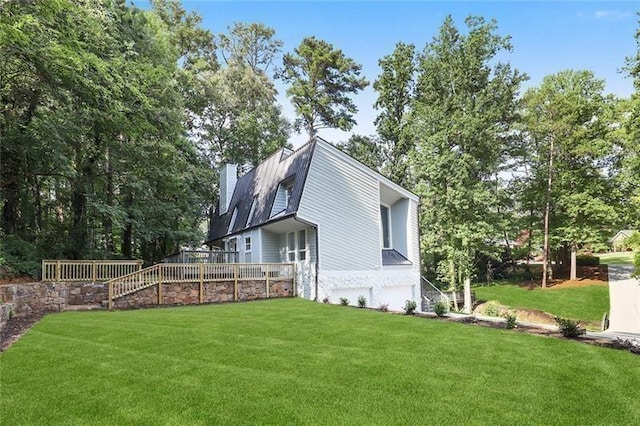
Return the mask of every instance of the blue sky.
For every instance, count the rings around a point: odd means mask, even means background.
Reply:
[[[514,49],[511,54],[500,56],[500,60],[510,62],[513,67],[528,74],[531,78],[522,89],[539,85],[545,76],[566,69],[590,69],[597,77],[606,80],[606,91],[623,97],[629,96],[633,90],[632,81],[618,72],[624,65],[624,57],[633,55],[636,48],[634,35],[638,27],[639,2],[589,1],[452,1],[448,2],[426,1],[407,1],[403,2],[381,1],[272,2],[183,0],[183,6],[188,10],[198,12],[203,18],[203,26],[216,33],[224,32],[233,22],[262,22],[276,31],[276,37],[284,42],[284,52],[292,51],[305,36],[313,35],[329,42],[362,65],[364,74],[372,83],[379,73],[378,60],[393,51],[396,42],[414,43],[419,51],[433,38],[445,17],[451,14],[458,28],[463,29],[465,16],[474,15],[497,19],[499,35],[511,35]],[[356,119],[358,124],[353,131],[360,134],[372,134],[376,131],[373,122],[377,114],[373,107],[376,97],[375,91],[369,87],[353,98],[360,109]],[[286,115],[293,120],[295,112],[285,95],[285,87],[278,85],[280,102]],[[349,133],[327,130],[319,132],[321,136],[333,142],[348,139]],[[297,145],[306,140],[306,135],[292,135],[291,141]],[[146,1],[135,1],[137,5],[145,6]]]

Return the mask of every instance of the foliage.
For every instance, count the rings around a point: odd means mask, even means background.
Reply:
[[[388,304],[384,304],[384,303],[379,305],[378,310],[381,312],[388,312]]]
[[[330,302],[330,301],[329,297],[325,297],[322,299],[322,303],[327,304],[331,303]]]
[[[557,254],[557,258],[567,264],[570,250],[576,251],[583,245],[601,243],[606,240],[616,220],[615,202],[609,197],[614,193],[611,180],[606,173],[612,146],[606,136],[611,124],[611,113],[612,98],[604,95],[604,81],[595,78],[592,72],[567,70],[545,77],[540,87],[529,89],[523,97],[523,131],[519,151],[522,163],[526,165],[529,174],[525,183],[527,195],[534,211],[545,212],[545,232],[549,255],[545,260],[550,260],[552,252]],[[543,276],[543,287],[547,283]]]
[[[299,117],[295,123],[297,129],[304,128],[311,140],[316,136],[319,129],[326,128],[335,128],[346,131],[351,129],[355,123],[353,115],[358,111],[350,96],[365,88],[368,84],[367,80],[360,76],[362,67],[326,41],[311,37],[306,37],[292,53],[285,54],[283,58],[283,68],[279,75],[284,82],[290,84],[287,93],[291,100]]]
[[[437,316],[440,317],[444,316],[445,314],[449,312],[449,304],[443,301],[439,301],[435,303],[434,307],[434,311]]]
[[[504,326],[508,329],[513,329],[517,327],[517,317],[515,312],[511,311],[504,313],[504,317],[506,321]]]
[[[342,297],[339,299],[340,305],[344,306],[348,306],[350,302],[347,297]]]
[[[555,317],[555,319],[558,324],[559,330],[564,337],[573,339],[577,338],[586,333],[586,330],[580,326],[580,323],[572,320],[559,317]]]
[[[381,172],[395,182],[405,187],[412,183],[409,164],[409,153],[414,149],[413,140],[404,132],[415,86],[415,45],[399,42],[391,55],[386,56],[378,61],[381,73],[373,84],[378,96],[374,107],[380,111],[375,121],[380,140],[376,141],[379,148],[386,151],[387,159]]]
[[[374,136],[363,136],[354,134],[345,142],[338,144],[337,147],[361,163],[378,172],[382,172],[384,166],[387,161],[387,152],[386,148],[378,138]]]
[[[416,419],[441,419],[445,412],[447,424],[466,424],[471,418],[486,424],[530,424],[544,412],[544,424],[559,424],[635,424],[640,415],[637,394],[631,390],[640,388],[637,356],[627,352],[487,328],[329,306],[298,299],[281,299],[250,303],[109,312],[65,312],[48,315],[11,348],[1,354],[2,424],[57,424],[72,423],[98,425],[112,423],[114,418],[127,419],[123,423],[163,424],[174,418],[176,423],[207,424],[285,424],[293,418],[300,424],[343,424],[346,418],[360,424],[409,424]],[[427,386],[415,386],[416,379],[430,370],[437,377]],[[210,409],[212,400],[218,401],[220,409]],[[305,325],[301,327],[283,327],[283,323]],[[452,401],[466,401],[453,409]],[[296,392],[292,392],[292,379],[296,384]],[[180,333],[167,333],[175,327]]]
[[[403,308],[403,311],[405,315],[412,315],[415,311],[417,307],[417,303],[415,301],[411,300],[406,300],[405,304]]]
[[[501,316],[501,309],[500,303],[494,300],[490,300],[492,301],[487,302],[484,308],[484,314],[488,316],[498,317]]]
[[[204,214],[207,170],[194,145],[184,136],[186,94],[190,89],[187,67],[210,46],[211,34],[198,28],[198,20],[174,3],[156,2],[155,9],[146,11],[118,2],[80,2],[46,0],[39,2],[11,2],[4,4],[0,20],[1,45],[6,47],[0,67],[0,96],[4,113],[0,126],[3,139],[0,149],[2,182],[2,227],[6,235],[30,245],[30,251],[44,257],[141,257],[148,261],[157,260],[180,245],[199,242],[203,238],[197,226]],[[8,257],[19,257],[18,251],[7,245]],[[188,47],[173,42],[188,36]]]
[[[511,51],[510,39],[496,34],[497,23],[478,17],[466,18],[467,32],[463,33],[457,29],[450,15],[445,20],[437,35],[418,57],[416,92],[406,127],[407,137],[415,141],[415,150],[411,152],[411,165],[417,183],[414,190],[427,202],[421,204],[421,248],[428,267],[437,270],[439,277],[454,287],[471,279],[476,251],[495,256],[494,246],[490,242],[502,232],[497,177],[516,116],[517,106],[516,97],[520,84],[526,77],[506,64],[495,61],[498,53]]]
[[[362,295],[359,295],[357,300],[359,309],[360,308],[366,308],[367,302],[366,297]]]

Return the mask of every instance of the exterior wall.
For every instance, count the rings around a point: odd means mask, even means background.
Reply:
[[[418,202],[411,199],[410,203],[408,224],[409,228],[407,236],[408,240],[408,249],[409,249],[407,257],[413,264],[414,268],[419,272],[421,266],[420,247],[418,209]]]
[[[409,199],[403,199],[398,201],[391,206],[390,217],[391,215],[391,229],[392,247],[407,258],[409,258],[409,254],[407,238],[411,231],[409,217]]]
[[[298,217],[318,225],[318,253],[320,270],[331,271],[368,270],[380,269],[381,250],[379,232],[380,223],[379,214],[379,185],[375,178],[364,173],[354,164],[339,157],[332,148],[323,143],[317,143],[311,162],[304,190],[298,211]]]
[[[35,312],[50,311],[62,311],[68,306],[98,304],[107,299],[108,295],[108,290],[105,284],[101,283],[37,283],[4,285],[0,287],[0,299],[4,302],[13,304],[13,314],[18,317],[27,316]]]
[[[394,269],[381,271],[340,271],[320,272],[318,279],[318,301],[328,297],[331,303],[338,303],[341,296],[349,299],[351,305],[357,305],[357,299],[359,295],[364,295],[367,299],[367,306],[378,307],[383,304],[388,304],[389,310],[401,311],[407,300],[415,300],[419,309],[420,305],[419,273],[415,268],[396,267]]]
[[[162,306],[169,306],[199,304],[199,284],[194,283],[162,284]],[[117,299],[113,303],[114,308],[121,309],[139,308],[153,306],[158,306],[158,285],[153,286]],[[203,303],[216,303],[231,302],[235,300],[234,281],[227,282],[204,282],[203,287]],[[262,280],[253,281],[238,281],[238,301],[248,301],[267,298],[266,282]],[[269,282],[269,298],[288,297],[293,295],[292,280],[277,280]]]
[[[281,235],[263,230],[262,229],[261,236],[261,243],[262,251],[261,255],[263,263],[278,263],[283,261],[280,251],[281,249],[281,242],[280,244]]]

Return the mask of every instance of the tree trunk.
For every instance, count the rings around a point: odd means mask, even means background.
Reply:
[[[471,291],[471,280],[469,277],[464,279],[464,306],[463,311],[467,314],[471,314],[472,310]]]
[[[571,263],[570,280],[576,280],[577,278],[577,245],[575,241],[571,241]]]
[[[550,204],[552,185],[553,158],[554,156],[554,143],[552,137],[550,143],[548,178],[548,184],[546,192],[546,202],[544,220],[544,233],[543,256],[543,265],[542,288],[546,288],[549,271],[549,226]]]
[[[105,254],[110,255],[115,252],[115,246],[113,234],[113,221],[110,213],[103,215],[104,248]],[[113,172],[110,159],[110,153],[107,147],[105,169],[106,179],[106,203],[109,207],[113,206],[114,193],[113,176]]]
[[[123,199],[123,205],[128,215],[125,227],[122,231],[121,251],[124,257],[130,259],[132,258],[132,234],[133,234],[131,213],[130,210],[133,204],[133,197],[129,189],[125,189],[125,193]]]

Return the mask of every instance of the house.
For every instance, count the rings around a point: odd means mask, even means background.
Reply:
[[[636,231],[632,230],[621,230],[613,236],[609,241],[611,245],[611,250],[614,252],[627,251],[631,249],[626,243],[626,240]]]
[[[309,299],[337,303],[344,297],[354,306],[359,296],[365,296],[368,306],[377,307],[386,303],[391,310],[401,310],[407,300],[414,300],[420,307],[420,268],[418,220],[418,197],[414,194],[365,166],[324,140],[317,138],[294,151],[283,149],[237,179],[237,165],[225,165],[221,172],[219,202],[211,218],[208,245],[229,252],[238,252],[239,263],[295,263],[297,272],[296,295]]]

